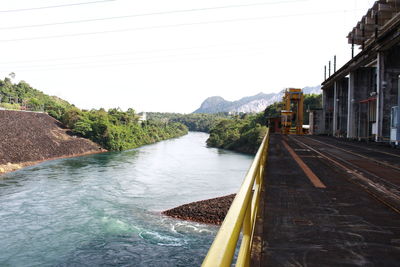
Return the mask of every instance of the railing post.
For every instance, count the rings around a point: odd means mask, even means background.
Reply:
[[[242,241],[237,261],[236,266],[243,266],[245,267],[250,266],[250,254],[251,246],[250,241],[251,243],[252,227],[251,217],[252,211],[252,201],[249,201],[247,207],[245,216],[243,221],[242,230]],[[252,200],[254,196],[253,193],[250,199],[251,200]]]
[[[215,239],[209,250],[207,255],[204,260],[202,266],[206,267],[221,266],[231,266],[232,261],[240,234],[242,231],[242,240],[236,266],[250,266],[252,241],[255,228],[255,224],[259,205],[260,194],[261,194],[266,162],[268,154],[269,129],[267,129],[266,135],[244,180],[241,187],[236,195]]]

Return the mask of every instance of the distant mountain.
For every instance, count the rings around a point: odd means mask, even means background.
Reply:
[[[214,96],[210,97],[203,101],[200,107],[192,113],[217,113],[221,112],[244,113],[254,113],[263,111],[268,106],[272,104],[281,100],[285,90],[283,90],[278,93],[272,93],[268,94],[260,93],[256,95],[252,96],[244,97],[236,101],[228,101],[220,96]],[[305,94],[321,94],[321,86],[315,86],[313,87],[306,87],[302,89]]]
[[[304,94],[320,94],[322,93],[321,86],[321,85],[316,86],[310,87],[311,86],[305,87],[302,89]]]

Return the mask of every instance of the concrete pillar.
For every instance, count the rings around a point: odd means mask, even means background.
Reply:
[[[350,73],[349,86],[349,91],[348,100],[350,105],[349,108],[349,115],[348,126],[350,131],[349,134],[349,138],[367,138],[371,136],[371,127],[372,125],[369,120],[369,108],[369,101],[372,92],[375,92],[375,68],[371,67],[364,67],[356,70]]]
[[[375,138],[376,141],[380,141],[382,139],[383,119],[383,104],[384,106],[383,99],[384,99],[383,94],[385,86],[384,77],[384,56],[383,52],[378,52],[377,61],[377,93],[376,114],[376,120],[377,134]]]
[[[353,106],[354,99],[354,95],[355,75],[352,71],[349,75],[348,94],[348,98],[347,105],[348,103],[347,123],[347,138],[354,138],[356,137],[355,130],[355,122],[354,104]]]
[[[338,81],[335,81],[334,84],[334,93],[333,102],[333,120],[332,135],[335,136],[336,136],[338,127],[337,123],[338,121],[338,86]]]
[[[321,126],[320,133],[325,134],[326,134],[326,128],[325,124],[326,118],[327,98],[327,93],[325,89],[323,90],[322,91],[322,111]]]
[[[332,135],[333,133],[333,119],[334,99],[334,87],[333,85],[330,87],[325,87],[324,90],[324,101],[323,106],[325,122],[325,134]]]
[[[391,108],[398,105],[397,99],[398,97],[398,81],[400,73],[400,46],[397,45],[381,53],[381,81],[381,97],[380,95],[381,105],[380,103],[381,111],[380,115],[382,118],[382,140],[388,140],[390,136],[390,120]]]
[[[345,137],[342,135],[347,132],[347,114],[348,102],[347,104],[348,98],[348,78],[341,78],[337,83],[337,132],[341,137]]]

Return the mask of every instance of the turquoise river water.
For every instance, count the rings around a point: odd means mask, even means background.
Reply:
[[[0,266],[196,266],[200,265],[217,231],[215,226],[177,220],[160,215],[160,211],[190,202],[235,193],[238,189],[253,157],[232,152],[206,147],[205,141],[209,135],[202,133],[190,133],[185,136],[132,150],[121,152],[113,152],[67,159],[50,161],[15,172],[0,176]]]

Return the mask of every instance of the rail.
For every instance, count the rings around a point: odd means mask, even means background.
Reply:
[[[263,140],[251,166],[247,173],[243,182],[209,250],[207,255],[204,260],[202,265],[203,267],[220,266],[231,266],[241,231],[242,233],[242,240],[236,264],[236,266],[249,266],[251,249],[255,226],[256,218],[259,206],[259,202],[262,186],[264,172],[267,158],[269,141],[269,128]]]

